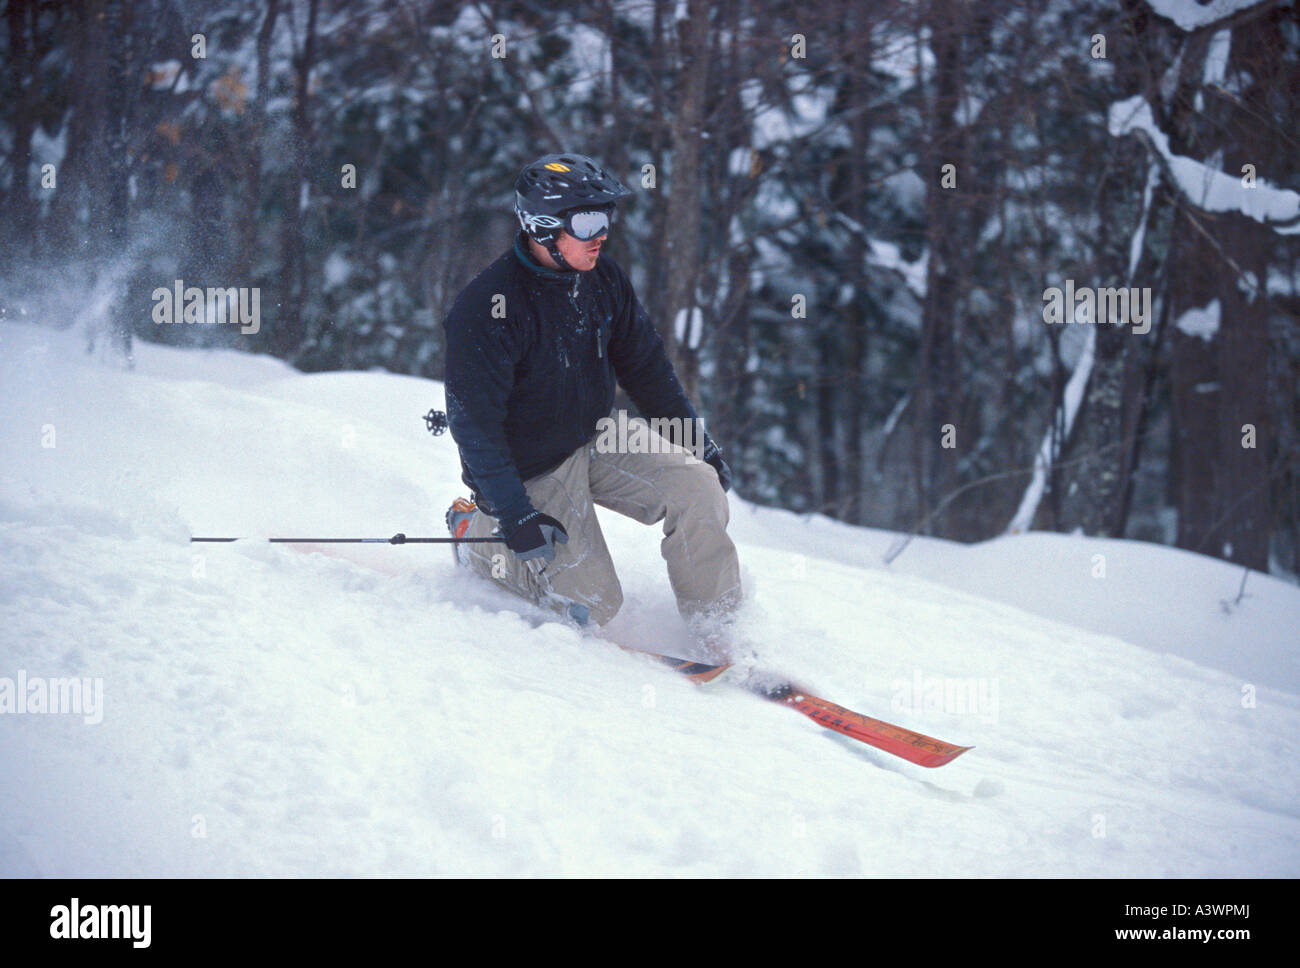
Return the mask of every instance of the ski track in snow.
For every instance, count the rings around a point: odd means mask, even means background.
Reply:
[[[0,675],[102,677],[104,722],[87,726],[79,715],[0,714],[0,874],[53,876],[470,874],[567,875],[1295,876],[1300,865],[1300,790],[1295,769],[1300,697],[1261,678],[1254,708],[1243,707],[1240,676],[957,588],[974,552],[989,573],[1002,547],[1027,585],[1068,546],[1087,562],[1088,539],[1030,535],[969,549],[921,541],[912,574],[863,561],[889,535],[732,504],[749,596],[742,628],[765,662],[833,701],[976,749],[942,770],[926,770],[840,736],[721,682],[698,688],[665,668],[558,623],[453,566],[445,547],[216,545],[190,546],[189,534],[441,535],[443,510],[461,488],[453,443],[427,437],[419,415],[442,402],[439,383],[374,373],[300,375],[260,357],[140,346],[134,374],[83,362],[68,334],[11,324],[0,328],[4,476],[0,496]],[[626,645],[690,654],[659,557],[657,531],[601,512],[628,602],[606,633]],[[981,708],[962,711],[909,702],[916,679],[986,687]],[[1292,621],[1300,590],[1260,575],[1253,629]],[[1113,581],[1150,623],[1160,622],[1149,589]],[[1171,585],[1192,555],[1149,547]]]

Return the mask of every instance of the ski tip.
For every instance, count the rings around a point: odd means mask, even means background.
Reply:
[[[925,768],[935,768],[946,765],[965,753],[975,748],[973,745],[968,747],[960,747],[952,751],[939,754],[934,754],[926,760],[912,760]]]

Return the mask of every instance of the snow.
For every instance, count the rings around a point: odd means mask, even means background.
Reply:
[[[1271,227],[1280,234],[1300,234],[1300,193],[1273,187],[1258,177],[1253,187],[1246,187],[1241,177],[1226,174],[1193,159],[1174,154],[1170,148],[1168,138],[1155,122],[1149,105],[1141,94],[1112,104],[1109,114],[1109,130],[1114,137],[1137,131],[1142,133],[1181,193],[1193,204],[1209,212],[1238,212]]]
[[[734,177],[750,177],[756,155],[750,148],[742,146],[737,146],[728,153],[728,174]]]
[[[1203,74],[1203,86],[1220,85],[1224,83],[1231,46],[1231,30],[1226,28],[1215,32],[1211,39],[1207,51]]]
[[[627,21],[644,32],[653,29],[654,19],[654,6],[652,0],[616,0],[613,7],[619,19]]]
[[[774,224],[795,222],[799,215],[799,207],[785,186],[773,179],[764,179],[759,181],[754,204],[756,210],[762,213],[764,219]],[[781,252],[778,264],[782,266],[788,265],[789,259]]]
[[[913,170],[905,169],[886,176],[883,180],[883,190],[893,204],[908,213],[918,214],[923,213],[927,190],[926,182]]]
[[[751,549],[780,546],[864,568],[923,579],[946,587],[942,595],[967,594],[1139,646],[1172,662],[1184,662],[1219,671],[1233,680],[1232,689],[1246,681],[1294,696],[1300,694],[1300,652],[1296,651],[1295,629],[1300,627],[1300,592],[1292,582],[1250,571],[1242,604],[1225,609],[1237,596],[1245,569],[1225,561],[1147,542],[1035,532],[1005,536],[972,545],[916,536],[888,567],[882,561],[900,537],[894,532],[849,526],[820,516],[800,516],[790,512],[765,509],[733,515],[729,531]]]
[[[909,262],[902,257],[900,248],[896,244],[873,238],[869,238],[870,252],[869,258],[872,263],[895,271],[900,274],[909,290],[919,299],[925,299],[928,258],[928,251],[923,253],[915,262]]]
[[[873,264],[893,271],[899,274],[907,288],[919,299],[923,299],[926,291],[929,251],[924,252],[916,261],[910,262],[903,258],[900,247],[896,244],[872,237],[861,223],[842,213],[836,213],[835,218],[848,228],[865,239],[869,247],[868,260]]]
[[[1220,302],[1216,299],[1204,307],[1193,307],[1183,312],[1179,317],[1175,325],[1177,329],[1189,336],[1198,337],[1207,342],[1211,342],[1219,330],[1220,322]]]
[[[1204,92],[1206,88],[1221,87],[1225,81],[1231,46],[1231,29],[1225,28],[1215,32],[1211,38],[1207,48],[1201,86],[1195,93],[1194,106],[1198,113],[1204,110]]]
[[[466,5],[461,7],[454,21],[448,26],[433,26],[429,28],[431,36],[438,41],[451,40],[463,53],[481,56],[485,42],[494,35],[494,27],[489,11],[477,5]],[[507,57],[512,53],[507,40]]]
[[[1158,165],[1151,163],[1148,169],[1148,175],[1144,193],[1142,211],[1138,226],[1130,241],[1130,254],[1127,278],[1130,287],[1136,276],[1145,242],[1147,224],[1155,189],[1159,182],[1160,170]]]
[[[167,90],[175,83],[177,76],[181,73],[182,65],[180,61],[175,59],[171,59],[150,64],[146,77],[146,83],[154,90]]]
[[[903,394],[891,409],[882,428],[881,433],[882,438],[887,439],[891,436],[908,404],[910,397],[910,392]]]
[[[30,177],[33,184],[39,184],[41,169],[45,164],[52,164],[60,168],[66,153],[67,135],[68,127],[61,127],[55,136],[51,137],[42,125],[37,124],[32,131],[31,150],[31,167]]]
[[[679,309],[675,316],[674,323],[674,336],[677,342],[693,350],[699,348],[703,326],[703,315],[700,306]]]
[[[351,276],[352,272],[351,265],[347,257],[341,251],[335,250],[330,252],[325,261],[323,268],[324,287],[327,291],[345,285]]]
[[[1300,294],[1300,276],[1289,274],[1283,270],[1274,267],[1269,269],[1268,286],[1268,292],[1273,295],[1278,295],[1295,297]]]
[[[975,124],[987,101],[976,96],[967,90],[952,111],[952,120],[957,126],[970,127]]]
[[[765,102],[762,82],[751,78],[743,83],[739,91],[742,105],[752,116],[753,129],[752,148],[760,151],[771,146],[806,137],[825,126],[834,97],[833,90],[814,86],[811,82],[805,82],[799,90],[790,94],[790,111]]]
[[[568,29],[569,49],[565,59],[574,72],[567,86],[574,97],[589,97],[612,69],[612,55],[608,40],[603,32],[582,24],[572,24]]]
[[[454,566],[439,546],[189,545],[189,535],[438,535],[449,499],[463,492],[452,442],[428,437],[419,415],[444,401],[440,383],[379,373],[298,374],[273,360],[229,351],[181,351],[139,343],[133,373],[94,365],[73,333],[17,323],[0,326],[3,477],[0,481],[0,676],[84,676],[103,680],[103,722],[35,713],[0,715],[0,875],[575,875],[1294,876],[1300,864],[1300,787],[1294,766],[1300,729],[1300,674],[1294,648],[1300,589],[1255,573],[1233,607],[1242,569],[1200,555],[1139,543],[1036,533],[968,547],[919,538],[887,569],[880,556],[897,535],[732,501],[732,524],[750,597],[740,628],[766,661],[834,700],[977,749],[939,771],[926,771],[845,739],[722,683],[699,689],[657,664],[555,623]],[[601,511],[628,602],[607,633],[628,645],[688,653],[652,529]]]
[[[876,27],[873,31],[872,44],[872,68],[885,74],[905,85],[928,81],[935,66],[935,60],[930,44],[930,29],[922,26],[919,31],[900,31],[892,24],[886,23]]]
[[[1159,15],[1172,21],[1184,31],[1192,31],[1215,23],[1236,13],[1262,4],[1266,0],[1209,0],[1205,3],[1201,3],[1196,0],[1147,0],[1148,5]]]

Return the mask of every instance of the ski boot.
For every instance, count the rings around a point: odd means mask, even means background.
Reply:
[[[463,498],[456,498],[446,513],[446,523],[450,536],[454,538],[461,538],[465,537],[473,517],[477,512],[476,504],[471,500]],[[450,544],[455,564],[459,566],[466,563],[460,553],[460,544]]]

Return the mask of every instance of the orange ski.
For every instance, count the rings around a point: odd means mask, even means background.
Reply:
[[[620,646],[623,650],[649,656],[667,665],[687,678],[697,683],[706,683],[717,677],[730,668],[730,664],[716,665],[655,653],[645,652],[641,650]]]
[[[945,765],[973,747],[958,746],[899,726],[858,713],[821,698],[799,690],[794,685],[786,684],[774,690],[764,692],[765,697],[791,707],[820,725],[922,766],[932,768]]]
[[[924,767],[933,768],[945,765],[972,748],[955,745],[890,723],[863,715],[811,694],[788,681],[774,685],[746,685],[748,690],[767,699],[793,708],[822,726]],[[731,665],[712,665],[660,654],[648,653],[697,683],[709,682],[729,669]]]
[[[717,677],[730,668],[730,664],[722,665],[713,665],[681,659],[669,656],[657,656],[660,660],[671,667],[676,671],[697,683],[706,683]]]

